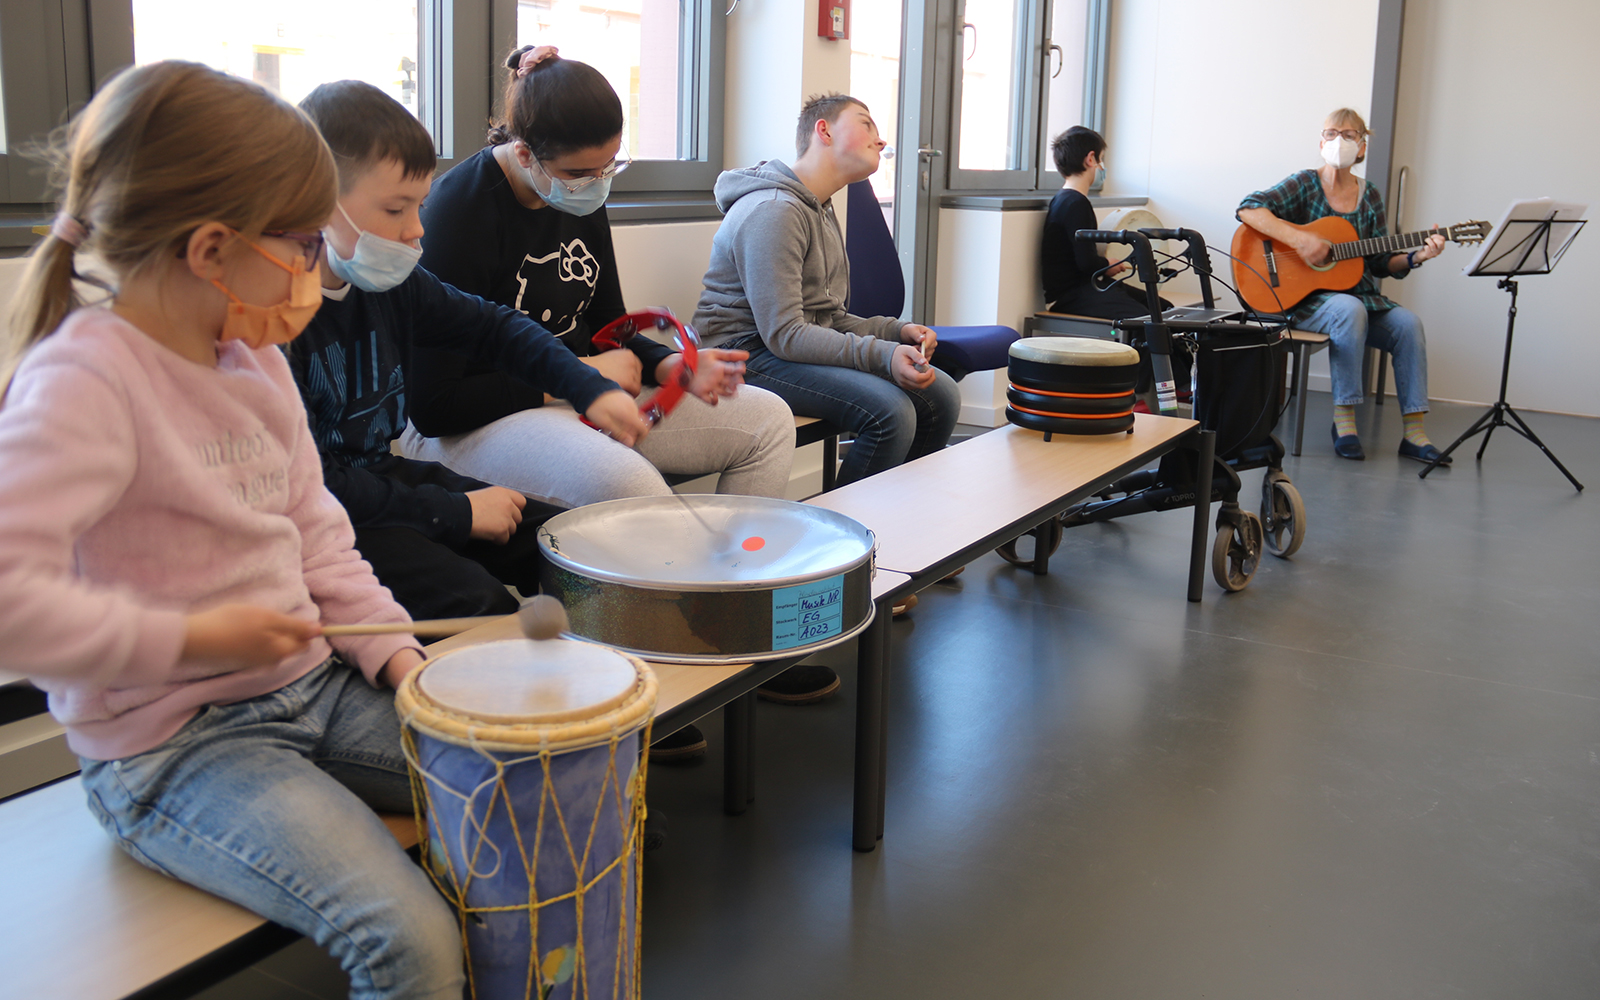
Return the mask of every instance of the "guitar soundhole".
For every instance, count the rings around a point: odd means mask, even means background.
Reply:
[[[1318,265],[1314,265],[1304,262],[1309,267],[1313,270],[1319,272],[1325,272],[1330,271],[1340,262],[1330,257],[1322,264]]]

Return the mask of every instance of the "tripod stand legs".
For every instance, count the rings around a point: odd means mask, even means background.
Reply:
[[[1510,291],[1510,300],[1499,395],[1489,411],[1483,415],[1419,474],[1419,478],[1424,478],[1462,443],[1480,432],[1485,435],[1475,457],[1481,461],[1495,427],[1505,426],[1536,445],[1580,493],[1584,488],[1512,408],[1506,401],[1509,367],[1517,308],[1518,284],[1513,277],[1507,276],[1497,283],[1498,288]],[[1508,423],[1505,418],[1508,414],[1513,423]]]
[[[1481,461],[1493,430],[1497,427],[1504,426],[1535,444],[1580,493],[1584,490],[1583,484],[1579,482],[1523,420],[1510,405],[1501,400],[1497,402],[1466,431],[1446,448],[1434,462],[1428,464],[1419,474],[1419,478],[1423,478],[1463,443],[1480,432],[1485,435],[1475,457]]]

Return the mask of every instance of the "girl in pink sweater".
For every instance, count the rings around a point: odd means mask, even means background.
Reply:
[[[349,971],[355,998],[460,997],[463,971],[453,915],[372,812],[412,810],[390,686],[422,660],[408,635],[324,640],[319,623],[408,620],[355,550],[349,519],[322,484],[318,454],[280,345],[297,336],[321,302],[316,261],[336,196],[335,166],[315,128],[298,111],[257,86],[193,64],[163,63],[127,70],[101,90],[68,132],[61,214],[28,263],[0,365],[0,504],[0,641],[6,664],[43,687],[81,762],[90,808],[132,857],[315,938]],[[74,296],[75,258],[90,250],[113,275],[108,303],[84,307]]]

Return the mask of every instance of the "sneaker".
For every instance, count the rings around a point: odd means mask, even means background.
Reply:
[[[912,609],[916,607],[919,602],[917,595],[913,593],[903,598],[892,607],[892,616],[898,618],[903,616]]]
[[[836,672],[827,666],[802,664],[791,668],[757,688],[757,696],[764,700],[790,705],[810,704],[827,698],[840,688],[840,680]]]
[[[700,760],[706,756],[707,744],[703,732],[693,725],[688,725],[665,737],[652,743],[650,750],[650,763],[687,763]]]

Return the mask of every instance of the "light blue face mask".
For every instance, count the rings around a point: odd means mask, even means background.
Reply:
[[[365,291],[382,292],[395,288],[407,278],[420,258],[422,250],[402,243],[380,237],[357,226],[340,203],[339,211],[350,225],[359,235],[350,259],[340,257],[331,239],[326,244],[329,268],[335,276]]]
[[[534,158],[534,169],[529,170],[530,183],[543,201],[551,207],[573,216],[587,216],[602,206],[608,197],[611,186],[612,177],[585,178],[589,182],[576,191],[572,191],[561,181],[549,175],[538,160]],[[540,178],[544,179],[544,185],[540,185]]]

